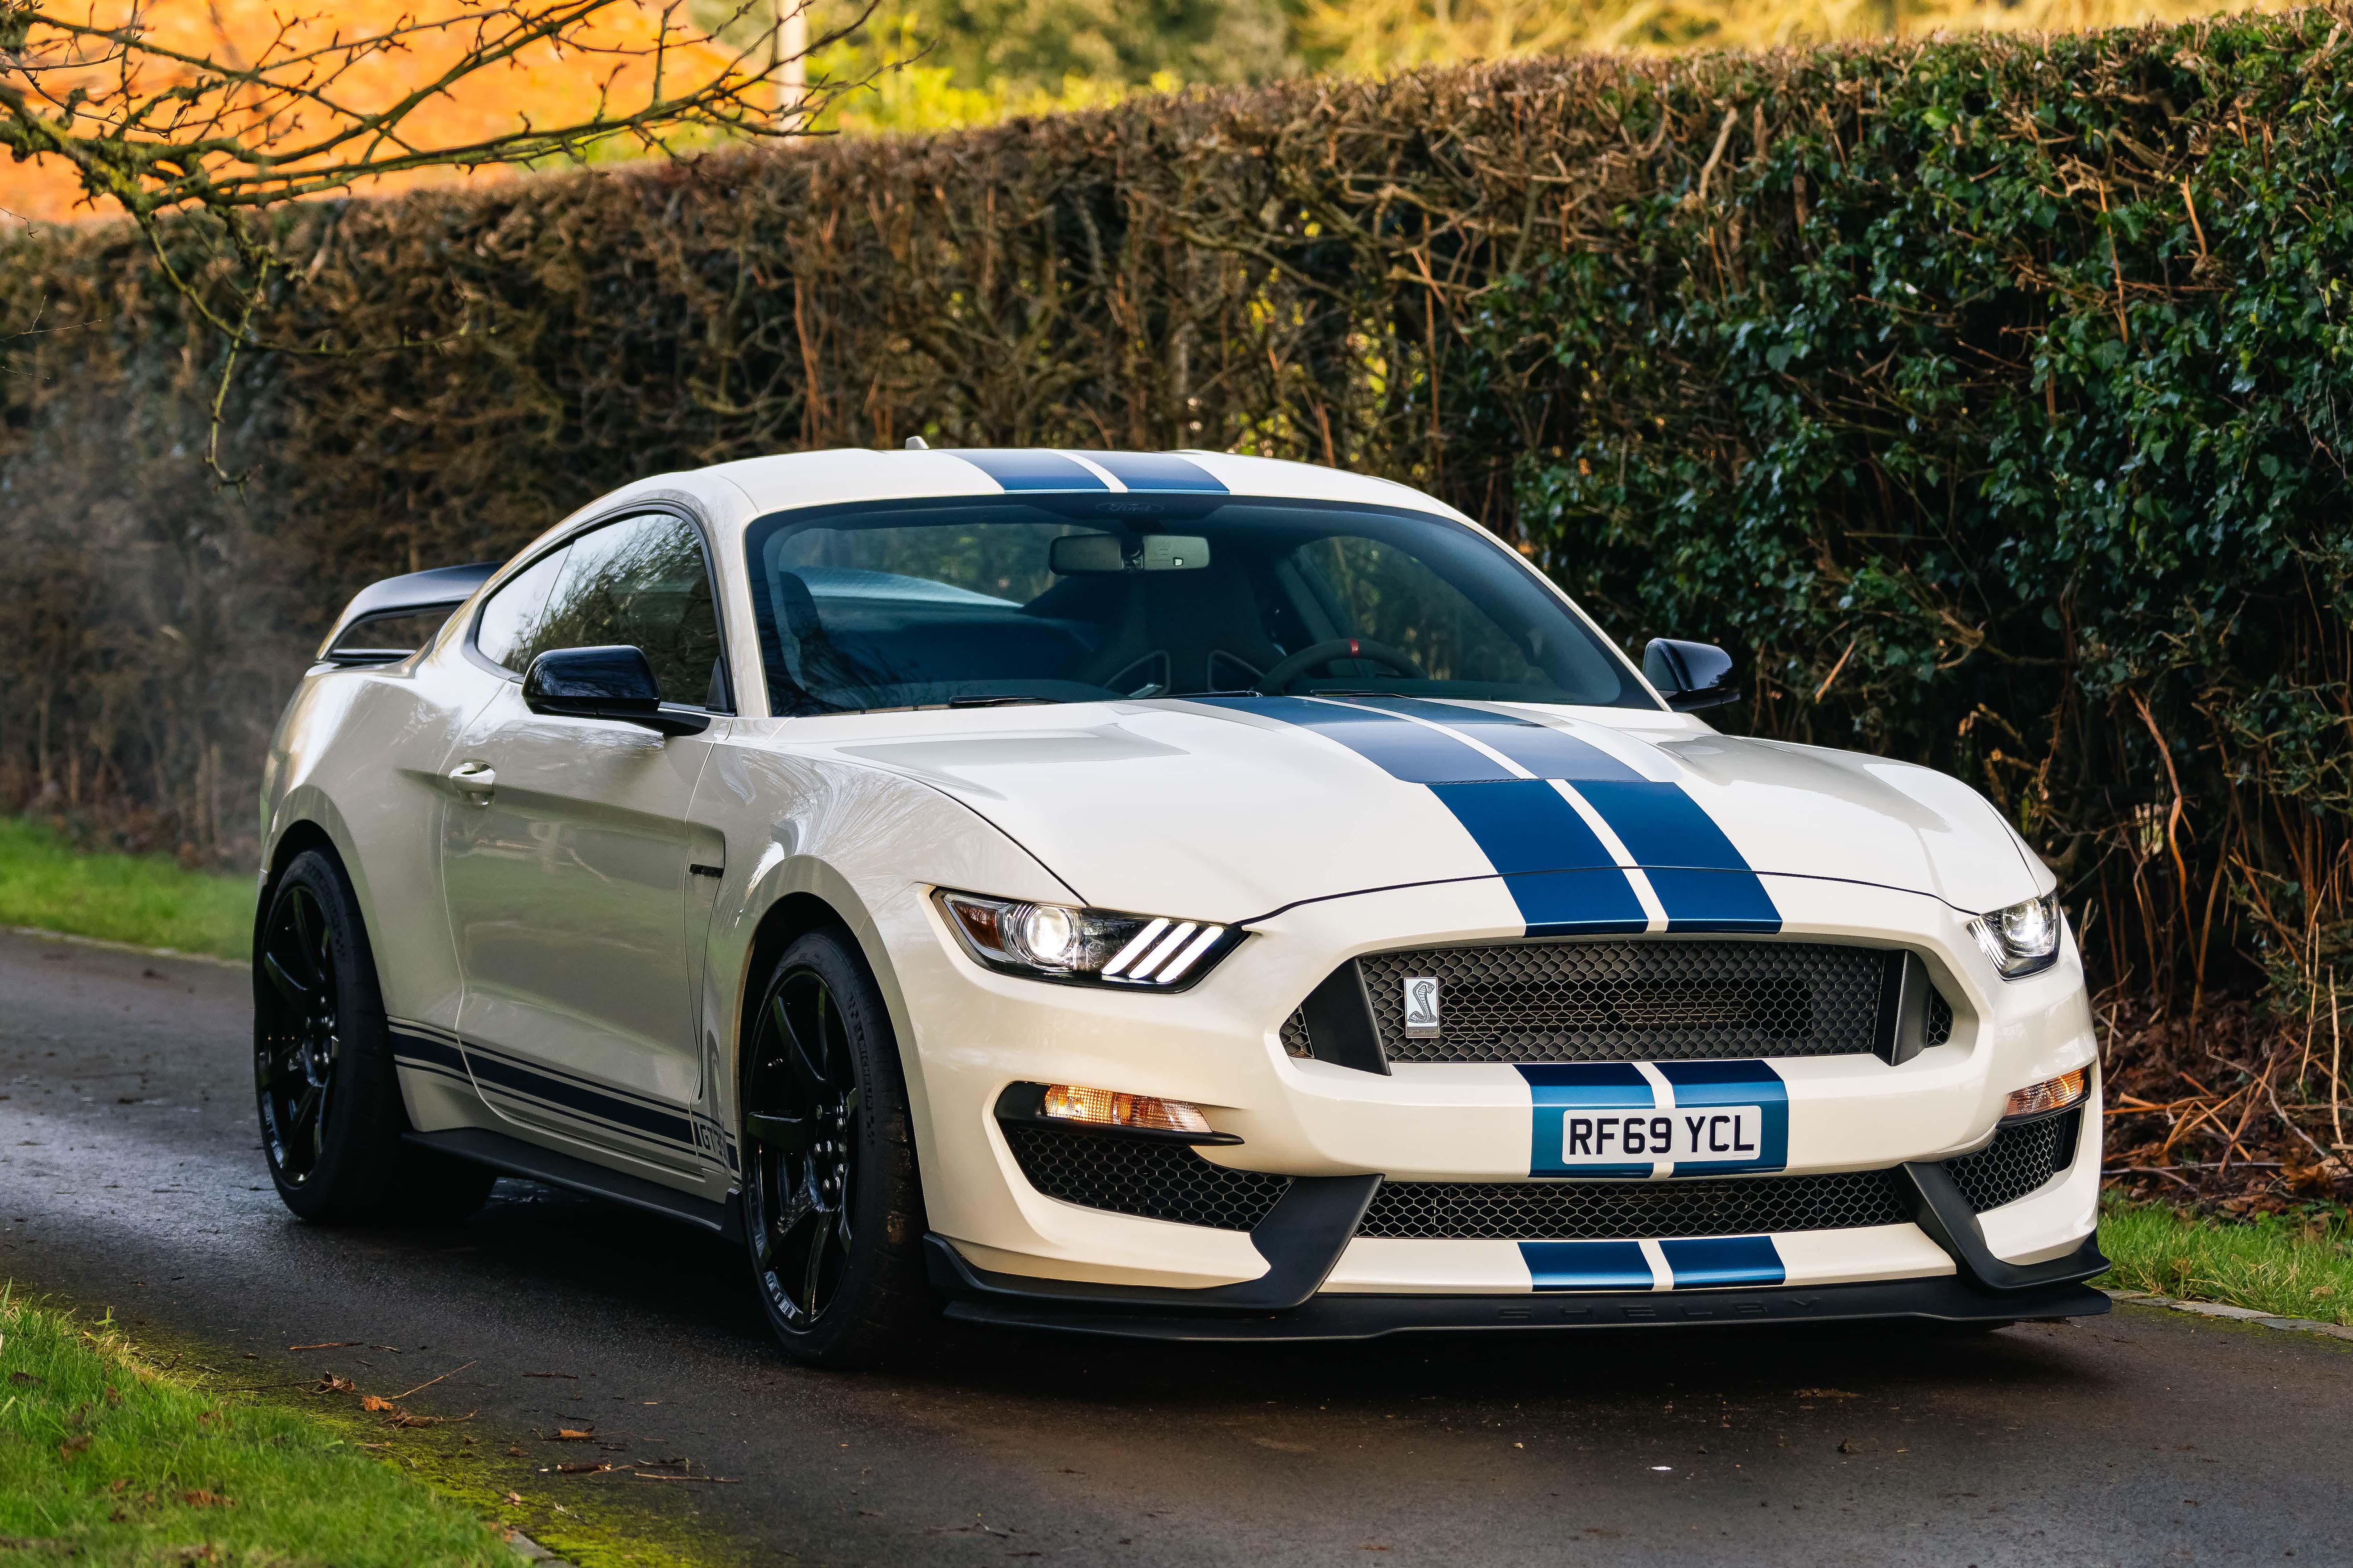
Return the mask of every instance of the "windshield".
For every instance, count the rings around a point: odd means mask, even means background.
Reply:
[[[1657,708],[1621,659],[1512,558],[1472,531],[1435,516],[1357,506],[1202,498],[1143,518],[1106,517],[1102,500],[958,499],[786,512],[754,521],[745,541],[773,710],[782,715],[1018,701],[1071,701],[1246,692],[1367,693]]]

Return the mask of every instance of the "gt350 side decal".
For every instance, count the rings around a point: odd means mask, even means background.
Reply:
[[[1279,696],[1201,699],[1207,705],[1270,717],[1312,730],[1361,755],[1400,782],[1426,785],[1466,829],[1514,897],[1531,937],[1643,931],[1650,923],[1636,880],[1654,897],[1669,931],[1777,932],[1781,919],[1762,882],[1726,836],[1679,784],[1645,779],[1616,756],[1565,730],[1510,715],[1417,699],[1335,700]],[[1624,865],[1587,820],[1588,812],[1623,846]],[[1568,871],[1603,873],[1564,880],[1547,874]]]

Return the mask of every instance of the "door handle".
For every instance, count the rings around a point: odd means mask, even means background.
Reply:
[[[488,764],[478,762],[467,762],[451,770],[447,777],[459,793],[479,805],[487,805],[494,791],[496,783],[495,770]]]

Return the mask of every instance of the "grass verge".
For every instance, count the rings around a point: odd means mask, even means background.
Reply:
[[[166,858],[108,851],[79,852],[63,837],[37,822],[0,816],[0,926],[26,926],[132,943],[235,958],[246,957],[250,948],[254,894],[251,878],[186,869]]]
[[[68,1315],[14,1298],[0,1297],[0,1550],[73,1553],[81,1561],[132,1564],[239,1563],[283,1565],[512,1564],[503,1533],[466,1509],[358,1451],[331,1428],[291,1411],[229,1403],[147,1363],[107,1321],[89,1327]]]
[[[2221,1221],[2158,1204],[2134,1204],[2112,1199],[2104,1205],[2099,1242],[2114,1267],[2094,1284],[2235,1306],[2279,1316],[2303,1318],[2336,1324],[2353,1324],[2353,1217],[2341,1210],[2317,1210],[2304,1215],[2259,1215],[2244,1220]]]

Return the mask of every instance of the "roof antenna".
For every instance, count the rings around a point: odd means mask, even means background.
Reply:
[[[929,449],[927,443],[920,436],[911,436],[906,440],[903,449],[922,451]]]

